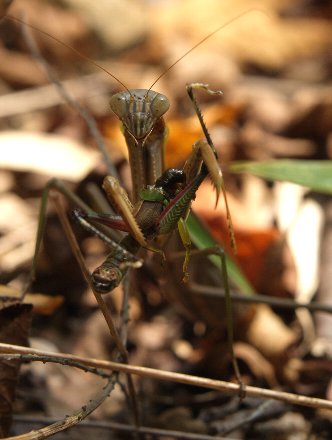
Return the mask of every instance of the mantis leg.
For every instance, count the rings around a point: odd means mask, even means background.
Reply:
[[[216,200],[216,204],[218,203],[220,191],[223,183],[222,176],[222,172],[218,163],[217,158],[210,145],[206,140],[200,140],[193,144],[192,152],[185,164],[183,169],[188,181],[191,181],[197,174],[200,170],[202,162],[203,161],[207,169],[207,171],[216,190],[217,196]]]
[[[187,282],[189,278],[188,266],[189,264],[191,248],[191,241],[188,229],[186,225],[186,223],[183,219],[182,217],[178,222],[178,229],[181,240],[185,249],[185,258],[183,264],[183,282]]]
[[[103,187],[110,202],[114,204],[117,211],[121,216],[127,226],[129,231],[135,240],[143,247],[147,247],[146,241],[142,231],[137,222],[133,213],[133,207],[125,190],[120,184],[117,179],[111,176],[108,176],[104,178]]]
[[[58,179],[54,178],[49,180],[44,189],[41,200],[41,205],[39,213],[38,227],[34,254],[29,278],[29,284],[35,279],[35,275],[38,256],[40,251],[41,244],[44,233],[45,226],[46,220],[46,212],[47,204],[49,197],[50,191],[53,190],[63,195],[68,199],[74,204],[79,207],[83,210],[87,212],[91,212],[91,208],[86,204],[67,187],[64,182]]]
[[[207,143],[211,151],[203,145],[198,146],[202,154],[202,158],[206,164],[217,193],[216,204],[218,203],[220,191],[221,192],[225,203],[228,227],[231,244],[234,253],[236,253],[236,243],[232,221],[227,199],[222,172],[216,160],[217,156],[216,150],[203,118],[199,105],[194,94],[194,90],[201,89],[210,94],[216,94],[221,95],[222,91],[219,90],[215,91],[209,88],[208,84],[200,83],[187,84],[187,92],[193,104],[196,113],[199,120]],[[216,169],[216,162],[218,167]]]
[[[128,196],[128,195],[124,189],[120,184],[117,179],[112,176],[106,176],[103,183],[103,188],[105,191],[110,202],[114,204],[118,212],[126,225],[127,225],[128,231],[134,240],[142,247],[156,253],[159,253],[164,260],[164,253],[160,250],[148,245],[145,237],[134,215],[134,210],[137,213],[141,205],[140,203],[136,204],[135,209],[132,205]]]
[[[83,228],[91,234],[94,235],[100,239],[111,248],[112,252],[116,252],[118,254],[118,258],[122,258],[123,262],[121,268],[124,269],[129,267],[138,268],[142,266],[142,261],[137,257],[122,246],[118,243],[113,240],[93,225],[86,219],[87,215],[83,212],[79,210],[75,209],[72,213],[74,218],[81,226]]]
[[[231,355],[234,372],[237,380],[240,385],[240,395],[239,395],[241,399],[245,397],[245,386],[242,380],[237,360],[235,356],[233,345],[234,345],[233,317],[232,303],[229,283],[227,269],[226,260],[223,247],[219,245],[216,245],[205,249],[197,250],[192,250],[191,253],[192,258],[196,257],[212,255],[217,255],[220,259],[220,269],[223,281],[225,294],[226,325],[228,343],[229,347],[229,351]],[[181,257],[183,254],[183,252],[179,252],[173,255],[176,257]],[[190,281],[187,286],[190,290]]]

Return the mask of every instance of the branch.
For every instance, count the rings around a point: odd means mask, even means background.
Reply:
[[[175,438],[179,440],[225,440],[225,437],[216,436],[212,435],[195,433],[190,433],[179,431],[157,428],[142,426],[138,428],[134,426],[122,423],[96,420],[86,420],[76,428],[88,428],[101,429],[123,433],[136,433],[153,436],[151,438],[160,437]],[[55,420],[49,417],[45,417],[25,416],[19,415],[14,417],[15,422],[31,424],[33,423],[44,424],[50,423]]]
[[[101,405],[109,395],[114,387],[117,377],[118,376],[114,375],[110,377],[108,382],[101,392],[95,399],[91,400],[79,410],[72,414],[73,415],[66,416],[62,419],[45,427],[35,430],[29,432],[24,434],[12,437],[7,437],[6,440],[40,440],[51,436],[59,432],[69,428],[77,424],[94,411],[97,407]],[[37,360],[32,358],[35,357],[30,355],[31,360]],[[63,358],[60,363],[63,363]],[[77,364],[76,367],[80,368]],[[20,356],[26,356],[25,354]]]
[[[112,316],[101,294],[94,289],[90,274],[85,264],[84,259],[80,251],[77,241],[65,212],[60,202],[59,198],[55,198],[55,204],[59,215],[60,221],[68,239],[73,253],[80,267],[86,281],[92,291],[108,325],[109,330],[123,361],[128,363],[128,353],[124,344],[123,343],[117,330]],[[129,373],[127,376],[127,383],[133,411],[136,426],[139,427],[139,411],[137,402],[137,398],[132,378]]]
[[[185,384],[187,385],[222,391],[232,395],[239,395],[242,387],[238,384],[190,375],[160,370],[144,367],[125,364],[103,360],[89,359],[67,354],[56,354],[39,350],[1,343],[0,344],[0,353],[15,354],[29,354],[47,356],[55,360],[61,358],[78,361],[79,363],[93,367],[130,374],[134,374],[142,377]],[[332,401],[290,393],[279,391],[266,389],[250,386],[246,386],[246,396],[258,397],[278,400],[292,404],[323,409],[332,410]]]
[[[332,304],[313,302],[299,302],[292,299],[272,297],[260,294],[248,294],[232,291],[231,295],[232,301],[247,303],[260,303],[269,305],[275,307],[290,309],[304,308],[312,312],[319,312],[332,313]],[[191,281],[188,286],[191,291],[197,294],[217,298],[223,298],[225,295],[224,289],[215,286],[199,284]]]

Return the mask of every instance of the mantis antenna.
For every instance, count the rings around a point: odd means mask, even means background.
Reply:
[[[89,57],[85,55],[78,50],[72,46],[64,42],[47,32],[31,24],[30,24],[19,18],[7,14],[3,16],[3,18],[22,24],[52,39],[61,45],[73,51],[76,55],[85,60],[106,73],[106,74],[110,76],[117,82],[132,96],[132,94],[128,87],[117,77],[101,65],[99,64]],[[230,19],[214,30],[207,35],[187,51],[175,61],[160,74],[152,84],[147,91],[147,94],[158,81],[163,77],[176,65],[183,59],[210,38],[217,33],[232,23],[238,20],[244,16],[253,12],[259,12],[265,15],[267,15],[266,11],[256,8],[251,8],[241,13]]]
[[[236,21],[246,15],[253,12],[259,12],[265,15],[267,15],[266,11],[256,8],[251,8],[241,13],[230,19],[220,26],[218,27],[207,35],[187,51],[179,58],[175,61],[161,73],[148,89],[148,93],[156,83],[169,72],[172,68],[193,51],[214,35],[232,23]]]
[[[52,39],[58,43],[74,52],[77,55],[103,71],[110,76],[115,80],[131,95],[131,92],[123,82],[113,74],[105,68],[72,46],[64,42],[47,32],[35,26],[30,24],[19,18],[8,15],[4,15],[4,18],[21,24],[27,26],[32,29]]]

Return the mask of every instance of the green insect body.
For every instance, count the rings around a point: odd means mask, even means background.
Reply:
[[[160,219],[158,227],[158,234],[167,234],[171,232],[175,229],[178,222],[180,218],[184,217],[188,210],[192,201],[194,200],[196,192],[198,188],[206,176],[206,174],[202,169],[200,173],[196,176],[196,178],[181,191],[177,194],[173,201],[174,203],[170,204],[163,212]]]
[[[146,201],[154,202],[158,202],[162,203],[166,206],[168,203],[167,198],[162,188],[157,188],[153,186],[150,185],[140,191],[140,196],[141,200]]]

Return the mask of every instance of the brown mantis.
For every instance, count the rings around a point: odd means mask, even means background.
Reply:
[[[221,191],[225,201],[232,241],[234,242],[230,217],[221,169],[218,165],[216,151],[204,121],[195,96],[195,90],[202,89],[209,93],[221,94],[211,90],[207,84],[197,83],[187,85],[187,91],[201,125],[205,139],[194,143],[193,152],[182,169],[164,169],[164,154],[166,129],[163,117],[169,107],[168,98],[152,90],[157,81],[172,67],[196,47],[222,28],[248,12],[247,11],[215,30],[174,63],[147,89],[128,90],[113,74],[109,73],[126,90],[112,96],[110,104],[113,111],[121,121],[128,149],[132,178],[133,193],[131,199],[113,176],[106,176],[103,187],[118,215],[101,214],[94,212],[65,187],[62,182],[52,178],[44,190],[34,258],[30,278],[34,278],[37,259],[41,243],[45,222],[45,212],[49,191],[54,189],[68,197],[74,205],[80,208],[73,211],[74,218],[87,230],[101,239],[110,247],[111,251],[104,263],[94,271],[91,277],[94,290],[99,293],[108,293],[120,283],[128,268],[142,266],[142,261],[135,255],[141,247],[157,252],[162,253],[155,241],[157,237],[168,234],[178,227],[185,250],[184,271],[187,279],[187,267],[189,258],[190,240],[189,234],[184,224],[190,210],[190,205],[202,181],[209,175],[216,190],[218,200]],[[128,234],[117,244],[110,236],[109,228],[123,231]],[[230,305],[226,266],[222,255],[222,265],[229,311]],[[106,231],[100,228],[100,224],[106,226]],[[240,375],[236,367],[238,380]],[[230,322],[229,329],[233,326]]]
[[[120,248],[114,247],[104,264],[93,272],[92,277],[96,290],[103,293],[111,290],[119,284],[127,267],[135,264],[132,254],[136,253],[139,246],[149,248],[149,242],[157,236],[171,233],[178,225],[184,246],[189,249],[190,244],[189,235],[185,228],[184,220],[188,213],[197,189],[206,176],[210,175],[217,192],[217,199],[222,185],[222,174],[216,159],[215,149],[203,121],[193,93],[194,88],[204,88],[210,93],[214,93],[205,84],[192,84],[187,86],[187,90],[208,136],[207,140],[198,142],[194,145],[192,154],[182,169],[171,169],[165,170],[163,165],[165,126],[162,116],[170,105],[165,96],[149,90],[135,90],[118,93],[111,98],[111,107],[124,125],[124,133],[127,143],[132,174],[133,186],[132,204],[128,196],[113,176],[106,176],[103,187],[108,197],[121,217],[107,215],[75,213],[77,220],[85,227],[93,232],[94,228],[86,220],[91,220],[129,233],[123,240]],[[189,250],[187,250],[186,261],[189,257]]]

